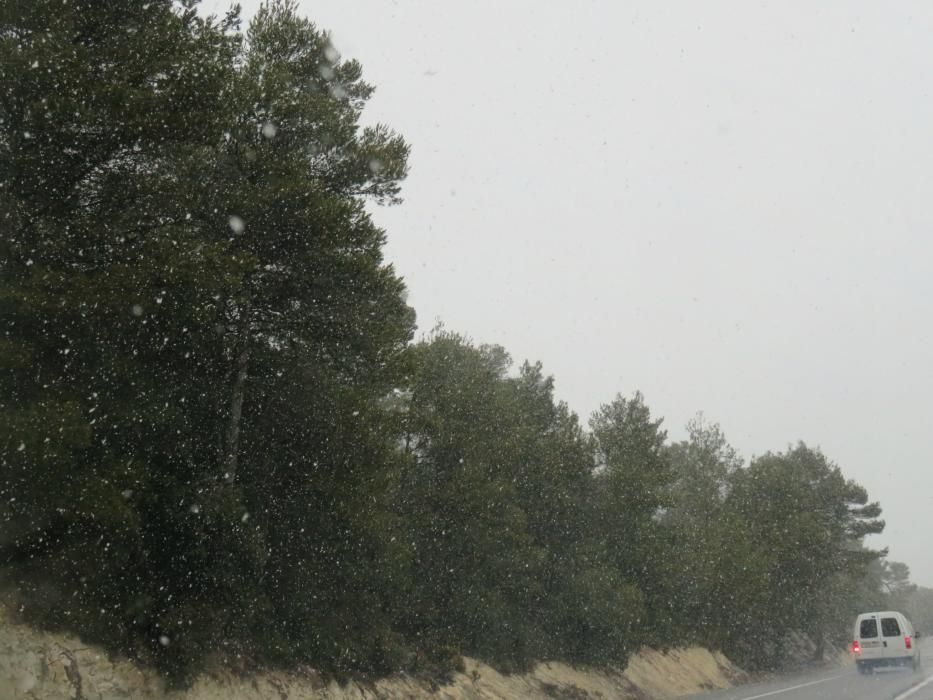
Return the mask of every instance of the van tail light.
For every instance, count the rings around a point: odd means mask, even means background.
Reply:
[[[854,640],[852,644],[852,652],[857,655],[861,654],[861,646],[859,641],[858,640]]]
[[[910,636],[909,635],[905,635],[904,639],[905,641],[905,645],[907,650],[911,650],[912,648],[912,640]]]

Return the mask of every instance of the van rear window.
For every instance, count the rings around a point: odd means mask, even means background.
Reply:
[[[863,639],[868,638],[876,638],[878,635],[877,621],[873,618],[866,618],[861,621],[859,631],[859,637]]]
[[[886,637],[891,637],[900,636],[900,629],[897,620],[894,618],[882,618],[882,634]]]

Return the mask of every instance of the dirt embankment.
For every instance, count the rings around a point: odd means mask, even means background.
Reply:
[[[624,672],[577,669],[562,663],[541,663],[530,674],[504,675],[473,659],[465,659],[465,672],[455,674],[450,685],[437,687],[424,680],[398,675],[373,684],[351,683],[344,686],[325,682],[312,670],[300,674],[266,673],[244,678],[225,672],[204,675],[187,691],[168,691],[158,675],[127,660],[111,659],[103,650],[84,644],[74,636],[41,632],[13,621],[8,611],[0,605],[0,700],[114,700],[118,699],[163,700],[277,700],[330,699],[334,700],[436,698],[455,700],[482,700],[496,698],[537,698],[666,700],[710,689],[727,687],[743,678],[745,674],[722,655],[697,648],[675,650],[665,653],[646,649],[634,657]]]

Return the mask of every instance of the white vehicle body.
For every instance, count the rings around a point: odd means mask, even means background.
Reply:
[[[920,661],[915,629],[905,615],[896,611],[865,612],[858,616],[854,626],[852,651],[859,671],[865,673],[878,666],[910,666],[915,670],[919,669]]]

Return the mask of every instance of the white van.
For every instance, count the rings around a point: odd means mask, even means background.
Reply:
[[[915,630],[910,622],[902,613],[894,611],[861,613],[855,623],[852,650],[859,673],[868,673],[875,666],[910,666],[915,670],[920,669],[920,659]]]

